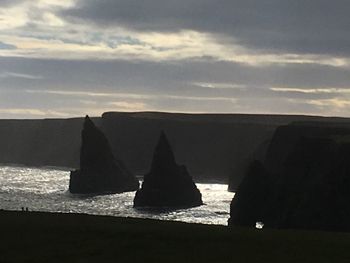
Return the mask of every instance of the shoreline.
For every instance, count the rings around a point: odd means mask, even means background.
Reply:
[[[293,262],[350,262],[350,253],[348,248],[350,244],[350,233],[319,232],[314,231],[278,230],[265,229],[261,230],[249,228],[219,226],[147,219],[126,218],[80,214],[73,214],[38,212],[25,212],[7,211],[1,210],[0,215],[0,225],[2,236],[0,243],[0,262],[202,262]]]

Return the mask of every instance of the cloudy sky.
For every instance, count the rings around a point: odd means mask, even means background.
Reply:
[[[144,0],[0,0],[0,118],[35,118],[80,116],[87,114],[98,116],[105,111],[140,111],[149,110],[179,112],[268,113],[306,114],[334,116],[350,116],[350,1],[344,0]]]

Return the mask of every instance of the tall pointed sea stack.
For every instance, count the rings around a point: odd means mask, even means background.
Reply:
[[[133,191],[138,189],[139,185],[138,181],[135,176],[130,173],[122,162],[114,157],[107,139],[103,133],[98,129],[88,116],[86,116],[82,133],[82,142],[80,156],[80,170],[71,171],[70,178],[69,190],[71,193],[88,194],[101,194],[118,193],[128,191]]]
[[[201,193],[197,188],[191,177],[187,171],[186,167],[182,165],[177,165],[175,159],[173,152],[164,132],[162,132],[154,153],[150,172],[144,176],[144,181],[141,188],[136,193],[134,200],[134,207],[167,207],[176,208],[193,207],[202,205]]]

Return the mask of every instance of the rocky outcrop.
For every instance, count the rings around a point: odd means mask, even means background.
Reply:
[[[264,167],[262,163],[258,161],[253,161],[247,170],[246,176],[243,179],[239,188],[239,192],[235,196],[231,203],[231,216],[229,220],[229,225],[234,224],[244,226],[253,226],[257,222],[261,222],[263,215],[262,206],[266,201],[269,191],[270,193],[269,185],[269,181],[268,174]]]
[[[150,172],[144,176],[144,181],[141,188],[136,193],[134,200],[134,207],[158,207],[179,208],[199,206],[202,205],[201,193],[200,193],[184,165],[177,165],[173,152],[164,132],[162,132],[159,140],[154,152],[153,159]]]
[[[237,192],[231,204],[231,217],[228,225],[254,226],[259,221],[264,223],[265,227],[278,228],[289,228],[312,229],[339,231],[350,231],[350,209],[349,205],[350,199],[350,130],[346,127],[327,127],[323,125],[298,125],[286,126],[277,130],[269,149],[264,164],[254,163],[248,171]]]
[[[70,177],[69,190],[72,193],[87,194],[101,194],[118,193],[128,191],[133,191],[138,189],[139,183],[135,176],[131,174],[121,161],[114,158],[110,146],[106,137],[94,124],[88,116],[86,116],[82,133],[82,142],[80,154],[80,170],[71,171]]]

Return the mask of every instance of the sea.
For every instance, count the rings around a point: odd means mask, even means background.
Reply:
[[[197,186],[201,192],[204,205],[195,208],[172,210],[155,210],[139,209],[133,208],[133,199],[136,192],[131,192],[98,196],[77,195],[69,193],[68,189],[69,181],[69,171],[56,168],[34,168],[15,166],[0,166],[0,209],[9,210],[21,210],[28,207],[29,211],[57,212],[68,213],[80,213],[96,215],[105,215],[121,217],[148,218],[162,220],[169,220],[205,224],[226,225],[229,216],[230,203],[235,194],[227,191],[228,184],[204,183],[197,183]]]

